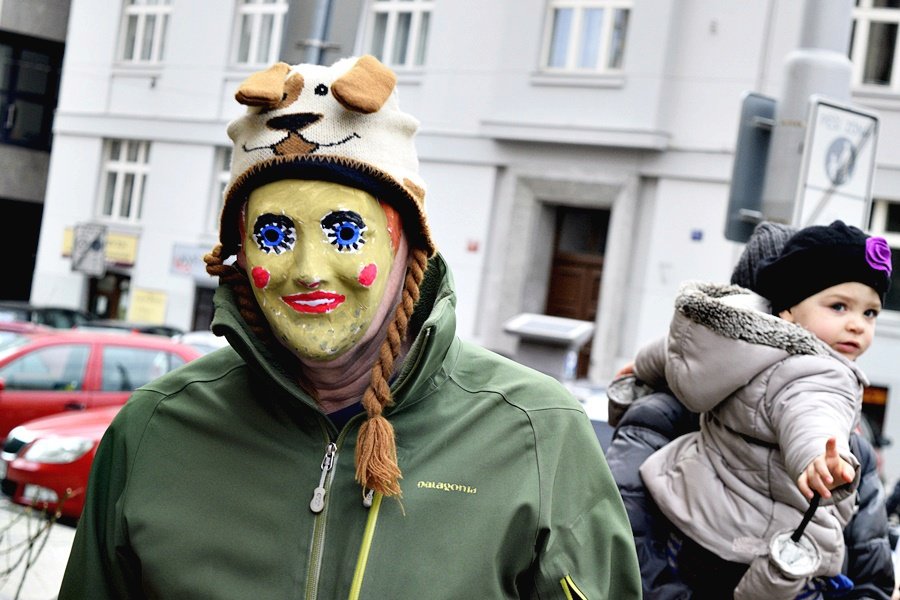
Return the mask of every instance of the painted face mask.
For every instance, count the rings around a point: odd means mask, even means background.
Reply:
[[[242,239],[245,264],[257,301],[280,342],[299,357],[315,360],[331,360],[343,354],[361,339],[369,327],[383,297],[393,261],[392,228],[385,210],[373,196],[361,190],[333,183],[301,180],[282,180],[259,187],[250,194],[245,212]]]

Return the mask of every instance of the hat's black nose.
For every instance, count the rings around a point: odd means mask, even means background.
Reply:
[[[301,130],[310,125],[315,123],[322,118],[322,114],[312,113],[298,113],[294,114],[286,114],[271,118],[267,122],[268,127],[275,130],[283,130],[296,132]]]

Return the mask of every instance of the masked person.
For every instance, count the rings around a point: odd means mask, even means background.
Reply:
[[[640,598],[640,577],[627,515],[590,423],[577,401],[555,380],[456,338],[452,278],[429,233],[413,138],[418,122],[398,109],[394,74],[372,56],[344,59],[330,66],[278,64],[245,80],[235,97],[250,108],[228,127],[234,146],[231,183],[226,190],[219,245],[207,258],[209,272],[220,277],[212,329],[231,344],[137,390],[109,428],[95,458],[87,500],[62,585],[59,599],[150,598],[371,598],[375,599],[548,598]]]

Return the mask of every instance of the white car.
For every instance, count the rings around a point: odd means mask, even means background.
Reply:
[[[224,337],[217,336],[210,331],[206,330],[195,330],[179,334],[173,335],[172,338],[176,341],[192,346],[201,352],[205,354],[229,345]]]

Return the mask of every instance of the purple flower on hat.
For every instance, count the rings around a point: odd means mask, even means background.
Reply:
[[[886,241],[883,237],[870,237],[866,239],[865,248],[865,257],[868,264],[874,269],[884,271],[890,276],[892,271],[891,255],[891,251]]]

